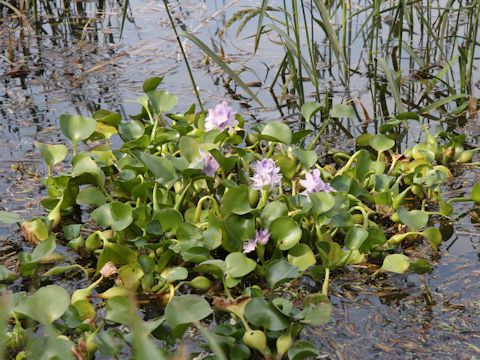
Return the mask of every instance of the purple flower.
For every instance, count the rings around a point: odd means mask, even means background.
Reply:
[[[263,229],[261,230],[256,230],[255,240],[262,245],[266,245],[268,243],[270,236],[270,234],[267,229]]]
[[[255,239],[251,239],[253,240],[247,240],[243,245],[243,253],[247,254],[255,250],[256,246],[256,242]]]
[[[230,107],[226,101],[222,101],[222,102],[216,105],[214,109],[209,109],[209,113],[205,121],[205,128],[208,132],[213,129],[219,129],[221,132],[227,128],[231,129],[239,123],[235,118],[235,111]]]
[[[199,153],[201,157],[201,161],[203,164],[203,170],[205,174],[211,177],[214,176],[215,173],[219,167],[219,163],[217,161],[212,155],[210,152],[199,149]]]
[[[250,178],[253,182],[253,188],[260,190],[266,187],[272,187],[280,184],[282,177],[281,173],[279,175],[280,170],[272,159],[267,158],[260,161],[257,161],[254,167],[255,174]]]
[[[243,252],[245,253],[249,253],[255,250],[257,243],[261,245],[266,245],[268,242],[270,237],[270,233],[265,229],[261,229],[263,230],[256,230],[254,239],[248,240],[243,244]]]
[[[318,169],[314,169],[311,173],[305,173],[305,180],[300,180],[300,184],[305,188],[304,195],[308,195],[309,193],[318,192],[336,192],[330,184],[323,181],[320,176],[320,172]]]

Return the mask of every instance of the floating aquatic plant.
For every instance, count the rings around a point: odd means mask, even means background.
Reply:
[[[304,326],[321,326],[329,321],[333,309],[327,297],[332,271],[350,265],[368,263],[372,278],[386,272],[401,273],[423,268],[417,260],[402,253],[403,244],[427,241],[434,252],[443,240],[436,219],[450,217],[454,201],[480,201],[480,187],[476,184],[470,196],[446,200],[442,194],[442,187],[453,175],[450,165],[468,163],[474,150],[464,149],[464,138],[446,133],[426,133],[426,141],[398,154],[393,151],[395,141],[388,130],[400,121],[410,121],[402,115],[392,119],[381,130],[384,134],[366,134],[357,138],[357,150],[352,154],[331,151],[324,153],[315,150],[316,135],[309,131],[292,131],[287,125],[275,121],[247,130],[241,117],[225,101],[206,113],[196,113],[194,105],[185,112],[170,113],[176,104],[176,97],[157,88],[162,82],[157,79],[144,82],[145,96],[138,98],[142,110],[130,120],[123,120],[116,114],[103,111],[88,119],[71,115],[62,115],[61,129],[74,145],[69,158],[63,147],[37,144],[47,164],[48,176],[43,180],[49,191],[42,203],[47,213],[44,217],[23,222],[22,230],[25,237],[34,247],[33,251],[19,253],[19,274],[25,277],[53,277],[76,270],[89,280],[70,294],[57,285],[42,287],[33,294],[17,293],[8,295],[8,329],[6,344],[8,351],[30,357],[41,348],[49,347],[48,358],[94,357],[96,353],[110,357],[120,356],[122,349],[129,345],[138,359],[163,359],[174,350],[176,342],[186,336],[188,327],[195,327],[208,341],[207,348],[219,358],[299,358],[316,353],[314,346],[306,342],[295,342]],[[94,265],[64,264],[58,250],[58,241],[91,258]],[[292,280],[308,277],[316,283],[317,292],[292,299],[287,294]],[[159,309],[153,317],[141,311],[143,302],[155,302]],[[0,270],[0,282],[10,282],[18,275],[3,266]],[[70,171],[57,173],[55,166],[66,158],[70,161]],[[0,219],[6,223],[19,222],[20,218],[1,212]],[[221,313],[215,326],[210,320],[214,309]],[[32,329],[38,326],[44,329],[34,337]],[[110,141],[114,134],[122,141]],[[88,149],[81,146],[80,141],[88,143]],[[161,349],[155,339],[163,341]]]

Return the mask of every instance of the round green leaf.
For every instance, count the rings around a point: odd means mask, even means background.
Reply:
[[[309,359],[317,357],[320,353],[319,352],[314,345],[309,342],[305,341],[296,341],[288,350],[288,360],[298,360]]]
[[[277,246],[281,250],[286,250],[290,249],[296,245],[300,240],[302,236],[302,231],[299,226],[292,218],[284,216],[276,219],[270,224],[269,229],[271,237]]]
[[[189,324],[203,319],[211,314],[212,310],[208,302],[202,297],[195,295],[184,295],[182,296],[176,296],[167,304],[165,311],[165,320],[168,326],[174,329],[183,324]]]
[[[159,220],[162,228],[165,231],[176,231],[178,227],[182,224],[183,220],[182,214],[178,211],[172,208],[165,208],[157,211],[153,219]]]
[[[282,202],[278,201],[274,201],[267,204],[262,211],[261,215],[261,219],[263,224],[265,228],[269,228],[271,222],[280,217],[286,216],[288,213],[288,207]]]
[[[351,227],[347,233],[345,239],[345,246],[349,249],[353,250],[354,249],[358,250],[362,245],[369,235],[368,231],[366,229],[359,227]]]
[[[95,130],[96,126],[96,121],[91,118],[86,118],[79,115],[62,114],[59,121],[60,123],[60,127],[65,136],[75,142],[86,139],[92,135]]]
[[[320,110],[321,110],[322,106],[322,105],[317,102],[307,102],[309,103],[304,103],[301,108],[301,113],[306,122],[306,123],[310,123],[311,119],[312,116]]]
[[[313,207],[313,211],[317,216],[323,214],[332,209],[335,204],[335,200],[332,194],[327,192],[315,192],[309,194],[309,197],[312,203]]]
[[[427,224],[428,220],[428,215],[425,211],[419,210],[415,210],[409,211],[402,207],[398,207],[397,211],[400,221],[414,231],[417,231],[422,228]]]
[[[380,153],[390,149],[394,147],[395,143],[395,141],[381,134],[377,134],[372,136],[369,140],[369,145],[378,152]]]
[[[352,105],[340,104],[335,104],[332,109],[331,112],[330,116],[333,118],[355,118],[356,116],[354,107]]]
[[[104,204],[106,200],[105,196],[101,190],[96,187],[87,187],[83,189],[82,189],[77,196],[76,201],[77,204],[82,205],[91,205],[100,206]]]
[[[234,252],[229,254],[225,259],[226,267],[226,271],[227,275],[233,278],[238,278],[242,277],[246,275],[255,269],[256,265],[255,261],[249,258],[242,253],[238,252]]]
[[[272,290],[278,285],[283,282],[293,279],[297,278],[299,275],[299,268],[293,265],[284,259],[279,259],[271,262],[268,266],[266,270],[266,278],[270,288]]]
[[[385,271],[402,274],[408,271],[410,264],[409,258],[406,256],[402,254],[393,254],[386,256],[383,262],[383,264],[380,270]]]
[[[273,331],[278,331],[286,329],[290,324],[286,316],[279,312],[271,303],[267,302],[264,298],[260,297],[254,297],[249,301],[245,307],[245,312],[244,314],[249,323]]]
[[[188,277],[188,271],[186,268],[182,267],[173,267],[175,268],[170,268],[163,271],[161,275],[166,281],[171,283],[172,282],[184,280]]]
[[[149,154],[150,153],[142,153],[140,156],[141,161],[143,162],[154,175],[158,182],[165,187],[168,188],[177,180],[177,176],[175,167],[172,162],[165,158]]]
[[[277,142],[281,142],[285,144],[290,144],[292,139],[292,133],[291,129],[287,125],[282,122],[277,121],[273,121],[268,123],[263,129],[261,133],[262,137],[268,140]]]
[[[308,169],[312,167],[317,161],[318,160],[318,156],[316,152],[312,150],[309,151],[300,149],[301,148],[293,148],[292,153],[300,162],[304,167],[304,168]]]
[[[249,200],[249,188],[244,185],[240,185],[240,186],[233,188],[226,192],[221,201],[222,209],[222,214],[227,215],[233,213],[238,215],[242,215],[248,213],[252,210]]]
[[[305,297],[303,303],[303,309],[302,314],[305,316],[302,322],[306,324],[315,326],[322,325],[330,321],[333,309],[328,297],[322,294],[310,294]]]
[[[92,219],[97,222],[100,226],[105,227],[111,227],[115,231],[119,231],[124,229],[130,225],[133,221],[132,210],[130,205],[119,202],[110,202],[112,203],[107,203],[98,208],[94,210],[91,214]]]
[[[119,124],[118,130],[120,134],[125,140],[130,141],[137,139],[143,135],[145,130],[144,126],[141,122],[136,120],[132,120],[132,121],[125,123],[123,123]]]
[[[223,260],[215,259],[211,259],[213,260],[208,260],[203,262],[194,268],[194,272],[195,271],[202,273],[205,273],[212,274],[215,278],[220,280],[224,278],[224,275],[226,271],[226,265],[224,261]]]
[[[50,324],[62,316],[67,310],[70,304],[70,296],[64,288],[56,285],[48,285],[41,288],[29,297],[26,297],[15,309],[16,312],[23,314],[43,324]]]
[[[154,110],[157,114],[161,114],[172,109],[176,105],[177,101],[177,97],[168,91],[164,90],[154,90],[148,92],[147,95]]]
[[[57,145],[45,144],[35,141],[35,145],[40,152],[43,159],[48,166],[53,166],[59,163],[64,160],[67,155],[68,151],[66,146],[61,144]]]
[[[432,227],[425,229],[422,233],[422,235],[429,241],[432,246],[432,247],[436,249],[441,243],[443,239],[442,235],[439,229],[434,227]]]
[[[222,236],[222,244],[223,248],[229,252],[236,252],[241,250],[242,246],[245,241],[254,237],[255,233],[255,218],[249,215],[248,216],[244,215],[243,216],[232,214],[224,220],[223,225],[225,232],[226,236]]]
[[[300,271],[304,271],[316,263],[316,259],[314,254],[312,250],[308,245],[304,244],[298,244],[294,247],[288,251],[288,262],[297,267]]]

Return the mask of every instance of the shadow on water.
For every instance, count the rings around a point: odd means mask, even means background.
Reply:
[[[161,1],[147,0],[130,0],[123,35],[119,38],[122,16],[121,2],[113,1],[81,2],[39,0],[36,18],[24,18],[5,8],[1,8],[0,29],[0,208],[15,211],[27,219],[39,213],[39,196],[44,190],[38,180],[45,170],[33,145],[34,140],[54,143],[64,141],[56,126],[59,115],[66,112],[88,115],[101,108],[121,112],[125,118],[139,109],[132,101],[138,96],[143,79],[152,76],[165,76],[165,87],[177,94],[181,105],[193,103],[194,95]],[[383,276],[374,280],[363,274],[361,268],[336,274],[331,283],[331,299],[335,307],[334,320],[323,327],[307,329],[304,336],[316,344],[325,357],[342,359],[357,358],[471,358],[480,355],[480,232],[477,218],[472,210],[456,204],[456,213],[463,214],[453,221],[453,233],[444,243],[439,254],[432,254],[429,248],[414,248],[406,250],[433,259],[434,269],[431,274]],[[274,68],[283,56],[271,42],[263,41],[257,57],[251,58],[253,39],[237,37],[227,32],[219,42],[218,37],[228,18],[245,5],[254,5],[257,1],[207,1],[170,1],[175,20],[182,31],[192,31],[214,50],[225,54],[224,60],[242,70],[242,76],[246,82],[265,90],[274,75]],[[268,106],[261,110],[241,95],[232,83],[228,83],[218,67],[208,61],[198,49],[185,42],[187,50],[204,103],[209,106],[226,97],[237,103],[251,123],[281,118],[295,126],[298,119],[298,109],[287,101],[276,102],[266,91],[259,91],[259,96]],[[17,229],[9,227],[0,231],[0,260],[9,267],[14,266],[15,255],[25,246]],[[350,151],[354,146],[348,132],[354,135],[366,130],[361,122],[351,121],[345,124],[346,132],[333,125],[324,137],[331,146]],[[447,191],[453,196],[461,196],[478,178],[479,172],[460,170]],[[361,99],[361,91],[368,92],[368,79],[359,77],[352,86]],[[326,67],[319,72],[326,85],[336,87]],[[478,130],[473,123],[464,131],[470,135],[470,142],[477,142]],[[325,65],[328,47],[320,43],[318,58]],[[78,284],[78,279],[61,278],[57,281],[66,287]],[[84,261],[62,249],[68,261]],[[344,91],[340,89],[331,96],[340,102]],[[405,141],[415,141],[418,137],[414,130]],[[35,285],[15,283],[22,290]]]

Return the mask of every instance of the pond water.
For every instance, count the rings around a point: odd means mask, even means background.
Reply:
[[[52,15],[39,18],[41,28],[32,27],[19,31],[17,19],[6,17],[0,20],[0,207],[28,218],[40,212],[39,202],[43,189],[38,180],[46,171],[33,145],[34,140],[51,143],[63,142],[63,137],[57,128],[58,116],[63,113],[79,113],[86,116],[101,108],[122,113],[126,118],[140,109],[133,101],[140,95],[143,79],[153,76],[165,76],[164,87],[179,96],[179,108],[184,108],[195,101],[194,94],[162,1],[148,0],[131,0],[123,33],[120,40],[121,11],[114,1],[97,2],[103,5],[86,2],[83,8],[59,18],[57,8],[52,0]],[[456,205],[455,213],[460,215],[444,226],[444,234],[449,233],[438,254],[432,254],[428,248],[411,248],[410,252],[423,252],[433,260],[434,272],[424,275],[390,275],[372,279],[358,268],[334,274],[331,283],[331,300],[334,305],[334,319],[325,326],[306,329],[304,336],[315,343],[324,358],[340,359],[361,358],[454,358],[465,359],[480,357],[480,234],[477,213],[469,207]],[[189,42],[184,42],[204,104],[208,107],[225,98],[229,99],[251,124],[280,118],[295,125],[299,110],[285,106],[277,108],[268,88],[276,66],[283,56],[273,44],[263,39],[257,57],[252,57],[253,39],[246,36],[255,32],[255,22],[250,23],[239,38],[230,30],[219,43],[218,34],[234,12],[244,7],[256,5],[257,1],[182,1],[171,3],[180,31],[192,31],[215,50],[224,49],[226,58],[234,69],[244,68],[242,79],[260,87],[252,87],[267,107],[261,108],[225,84],[220,69],[206,59],[202,52]],[[17,251],[26,246],[16,227],[4,227],[0,233],[0,261],[11,266]],[[452,197],[467,194],[470,186],[479,179],[479,171],[471,169],[457,169],[456,176],[446,190]],[[354,145],[348,134],[332,127],[324,142],[345,150],[352,150]],[[368,92],[366,79],[358,78],[351,89],[361,99],[363,93]],[[359,122],[344,125],[353,134],[361,133],[363,124]],[[478,140],[478,125],[468,128],[471,144]],[[326,72],[322,77],[326,87],[332,80]],[[343,94],[340,89],[334,96],[340,100]],[[64,279],[64,286],[69,286],[69,279]]]

